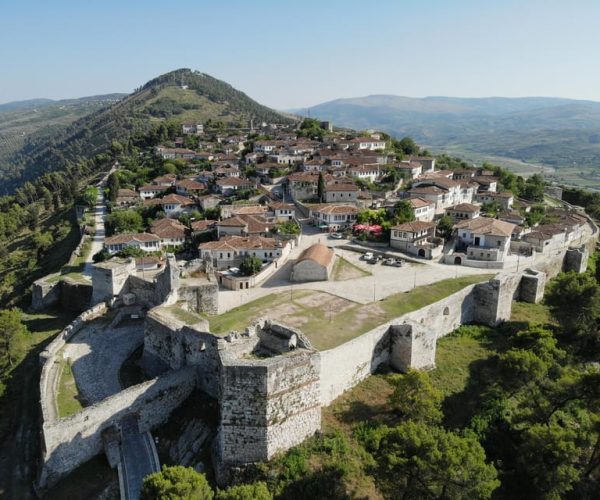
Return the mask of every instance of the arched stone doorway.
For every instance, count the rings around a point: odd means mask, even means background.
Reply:
[[[423,249],[419,249],[418,254],[419,257],[425,257],[426,255],[425,250]]]
[[[462,263],[462,258],[458,256],[454,258],[454,264],[457,265],[461,265]]]

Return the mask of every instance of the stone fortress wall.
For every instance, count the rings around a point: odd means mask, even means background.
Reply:
[[[102,432],[116,424],[119,418],[133,411],[139,413],[141,425],[149,429],[165,421],[171,412],[196,386],[219,401],[220,423],[213,451],[218,478],[225,478],[228,469],[250,462],[263,461],[301,442],[321,428],[321,408],[374,372],[384,362],[401,371],[411,368],[426,369],[435,367],[436,341],[462,324],[472,322],[494,325],[510,318],[513,298],[537,303],[542,298],[546,279],[555,275],[562,269],[583,272],[587,263],[588,249],[583,247],[561,251],[551,256],[535,270],[499,274],[488,282],[472,285],[440,301],[392,320],[336,348],[321,352],[315,351],[301,331],[267,320],[256,321],[242,333],[233,332],[225,337],[210,333],[205,321],[190,327],[168,315],[165,306],[182,303],[190,310],[199,312],[201,307],[215,308],[217,293],[212,283],[199,292],[181,284],[173,260],[153,282],[153,286],[130,279],[121,283],[118,294],[135,293],[143,301],[160,305],[146,315],[143,363],[147,371],[158,378],[126,390],[66,419],[48,420],[44,411],[44,467],[40,484],[49,484],[102,450]],[[97,314],[106,306],[99,304],[90,315]],[[48,382],[40,384],[43,401]],[[595,244],[596,230],[587,247]]]
[[[157,274],[151,282],[132,276],[135,266],[132,259],[103,266],[95,266],[93,274],[94,292],[92,301],[97,303],[82,313],[53,340],[40,355],[41,370],[40,383],[40,404],[42,415],[42,454],[43,466],[38,479],[38,485],[42,488],[50,486],[62,477],[103,450],[103,433],[108,429],[117,426],[120,419],[126,415],[135,414],[141,431],[150,430],[167,420],[172,410],[179,406],[197,385],[196,370],[189,360],[151,380],[128,388],[67,418],[59,418],[56,403],[57,390],[63,366],[61,352],[66,343],[89,322],[101,317],[109,312],[108,302],[120,307],[124,302],[126,295],[140,294],[134,298],[139,304],[153,306],[157,304],[176,302],[179,284],[177,265],[171,255],[163,272]],[[204,292],[209,298],[199,305],[216,300],[215,286],[209,285]]]
[[[104,448],[103,436],[105,432],[117,427],[122,418],[132,414],[136,414],[140,432],[151,430],[167,420],[171,412],[185,400],[195,387],[194,368],[188,367],[178,371],[171,371],[158,378],[130,387],[114,395],[71,416],[52,421],[44,421],[42,429],[44,464],[39,480],[40,486],[50,486],[78,466],[102,452]]]

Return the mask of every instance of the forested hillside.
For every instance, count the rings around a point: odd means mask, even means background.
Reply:
[[[125,142],[133,135],[151,130],[157,123],[169,119],[184,121],[192,120],[201,123],[209,121],[248,126],[251,120],[281,123],[289,123],[292,119],[259,104],[228,84],[205,74],[187,69],[179,69],[152,80],[130,95],[115,103],[94,112],[52,133],[32,136],[6,160],[0,159],[0,192],[7,192],[44,173],[63,170],[68,166],[87,160],[108,150],[113,140]]]
[[[48,99],[34,99],[23,101],[7,103],[0,105],[0,194],[6,193],[7,187],[12,181],[11,177],[15,169],[10,166],[17,162],[16,156],[26,143],[46,140],[61,133],[73,122],[98,110],[116,102],[127,94],[110,94],[104,95],[56,101]]]

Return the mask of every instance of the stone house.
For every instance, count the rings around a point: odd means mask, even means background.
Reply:
[[[167,187],[166,188],[175,186],[175,184],[177,180],[177,178],[175,174],[174,174],[169,173],[162,176],[156,177],[156,178],[152,180],[152,184],[160,186]]]
[[[503,262],[508,254],[509,251],[511,238],[515,225],[507,222],[486,217],[479,217],[474,219],[464,220],[455,225],[455,229],[458,241],[458,249],[466,249],[467,259],[470,260]]]
[[[215,183],[215,190],[220,193],[225,195],[229,195],[234,193],[239,190],[250,189],[256,186],[250,181],[246,179],[242,179],[238,177],[226,177],[218,179]]]
[[[437,257],[441,254],[442,248],[435,237],[435,224],[431,222],[417,221],[413,221],[391,227],[390,246],[412,255],[429,259]]]
[[[415,179],[419,177],[423,172],[423,165],[419,162],[413,162],[407,161],[405,162],[401,162],[395,166],[397,169],[405,179]]]
[[[422,198],[416,197],[418,198],[411,198],[408,200],[412,207],[415,220],[429,222],[433,221],[435,214],[435,203],[429,200]]]
[[[148,252],[160,250],[160,238],[154,234],[144,233],[123,233],[106,238],[104,242],[104,248],[111,254],[116,253],[122,250],[126,247],[134,247]]]
[[[477,192],[496,192],[497,190],[498,179],[494,177],[490,176],[476,176],[471,180],[478,185]]]
[[[295,218],[295,205],[290,203],[274,202],[268,204],[270,214],[278,221],[284,221],[291,220]]]
[[[335,254],[333,250],[322,244],[314,244],[303,251],[293,266],[292,271],[290,276],[290,280],[296,282],[319,281],[325,281],[329,279],[335,260]]]
[[[356,149],[361,150],[367,149],[372,151],[379,149],[385,149],[386,145],[386,141],[369,137],[359,137],[349,141],[352,147]]]
[[[190,213],[195,209],[196,205],[194,201],[187,197],[176,194],[170,194],[160,199],[156,200],[156,204],[160,205],[168,217],[177,217],[183,214]]]
[[[411,195],[428,199],[436,203],[436,213],[442,214],[446,208],[462,203],[471,203],[473,199],[474,189],[472,185],[463,181],[455,181],[442,176],[432,178],[420,179],[413,183],[413,189],[409,190]]]
[[[375,182],[379,176],[379,169],[378,165],[362,165],[358,166],[350,167],[347,171],[348,175],[355,177],[359,179],[364,180],[371,182]]]
[[[359,189],[356,185],[349,183],[330,183],[325,186],[325,203],[354,202],[357,200]]]
[[[435,163],[436,161],[434,157],[420,156],[410,156],[409,162],[419,162],[422,166],[422,173],[429,172],[435,172]]]
[[[211,233],[215,229],[217,221],[213,220],[205,219],[207,220],[200,220],[191,222],[191,234],[193,238],[202,234],[207,234]]]

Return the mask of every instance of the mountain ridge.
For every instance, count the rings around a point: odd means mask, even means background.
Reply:
[[[10,191],[27,181],[49,171],[65,168],[69,163],[83,161],[108,150],[113,140],[127,141],[131,137],[139,133],[144,133],[166,120],[186,121],[193,120],[203,123],[209,120],[226,123],[249,124],[250,120],[284,123],[291,123],[293,119],[258,103],[229,84],[203,73],[185,68],[166,73],[150,80],[134,91],[118,101],[94,111],[50,135],[35,134],[27,138],[23,146],[8,159],[0,162],[0,189]]]
[[[457,154],[461,153],[504,157],[560,169],[574,164],[592,169],[600,165],[600,102],[595,101],[548,97],[531,97],[509,98],[504,97],[472,98],[438,97],[412,98],[382,94],[375,94],[370,96],[337,99],[306,108],[311,116],[324,120],[329,120],[340,126],[361,129],[379,129],[396,136],[409,136],[435,151],[451,150]]]

